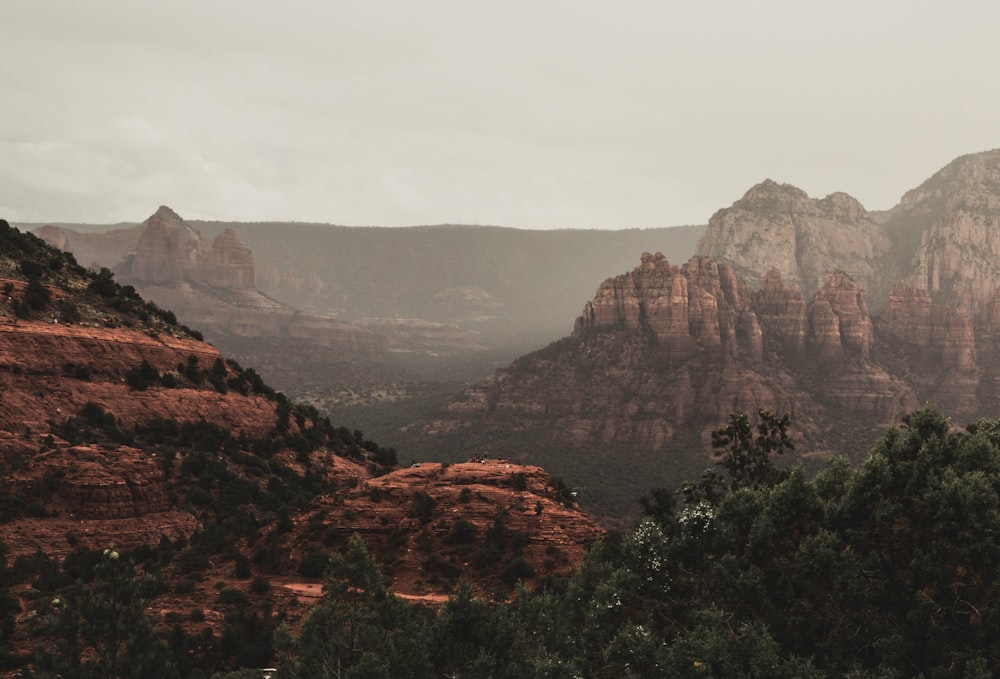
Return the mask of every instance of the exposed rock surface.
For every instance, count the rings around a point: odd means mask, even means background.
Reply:
[[[125,383],[126,374],[145,360],[160,372],[171,372],[194,356],[203,368],[208,369],[220,355],[214,348],[201,342],[162,335],[152,337],[138,330],[88,327],[20,320],[15,325],[11,320],[0,318],[0,388],[5,396],[0,403],[0,428],[8,431],[45,430],[49,420],[62,420],[76,413],[85,402],[92,401],[115,413],[127,425],[157,417],[181,420],[204,419],[216,422],[238,433],[258,434],[274,426],[274,404],[257,397],[244,397],[234,393],[222,394],[210,389],[169,389],[158,387],[142,391],[130,390]]]
[[[708,229],[698,245],[698,253],[731,263],[742,278],[756,288],[769,270],[777,270],[785,282],[797,286],[808,298],[820,288],[828,275],[835,270],[845,271],[866,290],[876,289],[884,284],[884,269],[881,264],[890,249],[890,239],[859,202],[845,193],[834,193],[823,199],[813,199],[796,187],[767,180],[752,188],[729,208],[720,210],[710,219]]]
[[[930,400],[959,417],[983,416],[997,400],[992,355],[1000,316],[996,312],[1000,289],[1000,149],[959,157],[903,197],[897,206],[875,219],[845,194],[834,194],[819,202],[790,186],[767,181],[751,189],[740,201],[714,215],[698,250],[732,263],[758,289],[758,304],[765,326],[779,324],[791,335],[785,347],[799,352],[797,313],[785,310],[790,301],[775,299],[773,289],[776,275],[801,287],[809,297],[811,281],[845,270],[861,289],[858,294],[841,291],[835,299],[813,299],[810,321],[820,360],[837,362],[844,348],[865,359],[876,345],[880,362],[913,387],[921,400]],[[860,304],[873,305],[875,312],[870,322]]]
[[[938,172],[920,186],[906,193],[899,204],[887,214],[886,228],[896,241],[901,256],[910,258],[903,279],[914,288],[927,290],[935,301],[962,307],[973,316],[985,313],[1000,288],[1000,150],[960,157]]]
[[[365,477],[353,491],[321,499],[315,508],[294,518],[301,535],[289,558],[295,563],[312,543],[308,536],[337,534],[345,542],[353,533],[362,536],[372,549],[391,550],[395,590],[411,595],[446,594],[451,583],[458,577],[475,582],[488,572],[496,576],[512,555],[509,545],[487,563],[476,559],[496,521],[500,521],[506,534],[519,536],[517,550],[535,568],[535,577],[568,572],[582,559],[584,546],[603,536],[604,532],[556,491],[550,476],[539,467],[518,465],[494,458],[449,465],[427,463],[406,467],[378,477]],[[455,522],[467,522],[466,534],[456,535]]]
[[[884,423],[917,407],[914,390],[870,360],[874,331],[861,288],[842,271],[829,276],[807,306],[796,288],[786,288],[776,269],[765,275],[762,290],[752,295],[730,266],[706,257],[695,257],[682,267],[670,264],[663,255],[644,253],[636,270],[604,281],[577,321],[573,336],[545,350],[527,356],[470,389],[463,398],[450,404],[441,418],[425,424],[425,431],[448,433],[474,422],[516,419],[524,429],[536,428],[576,445],[619,443],[655,450],[669,447],[677,432],[695,429],[706,433],[724,421],[732,411],[793,413],[805,422],[820,420],[830,404],[860,419]],[[823,383],[821,390],[811,392],[807,385]]]

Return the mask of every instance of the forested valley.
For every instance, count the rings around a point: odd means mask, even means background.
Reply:
[[[790,447],[786,419],[762,413],[757,425],[737,414],[713,437],[721,462],[675,492],[661,489],[643,499],[645,515],[634,529],[595,543],[574,575],[544,578],[534,590],[517,587],[506,602],[489,602],[461,584],[441,607],[414,605],[394,596],[361,539],[356,539],[326,562],[324,596],[297,631],[279,624],[265,644],[280,677],[737,677],[989,677],[1000,668],[1000,598],[995,579],[1000,559],[1000,420],[981,420],[961,430],[933,408],[924,408],[885,431],[861,466],[836,457],[814,477],[775,465],[776,456]],[[151,668],[149,676],[257,677],[258,669],[181,666],[184,635],[175,633],[154,644],[141,614],[142,577],[127,554],[98,554],[74,597],[54,602],[47,623],[59,641],[39,656],[37,677],[119,676],[124,660]],[[10,629],[11,598],[3,595],[4,628]]]

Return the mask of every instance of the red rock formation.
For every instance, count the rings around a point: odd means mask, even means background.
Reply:
[[[737,280],[731,268],[708,258],[694,258],[683,268],[671,265],[661,253],[643,253],[640,267],[629,273],[606,280],[599,288],[594,299],[586,304],[574,327],[577,334],[597,328],[622,326],[629,329],[648,328],[656,338],[660,348],[673,362],[681,363],[695,356],[696,346],[718,348],[726,355],[735,356],[741,350],[751,358],[759,358],[761,351],[761,334],[758,322],[749,306],[749,296],[745,286]]]
[[[764,332],[778,339],[792,358],[801,358],[805,351],[805,343],[808,327],[806,304],[799,290],[794,286],[785,289],[780,272],[772,268],[764,277],[761,288],[754,296],[754,306]]]
[[[142,232],[134,252],[128,260],[127,268],[119,274],[124,278],[150,284],[168,284],[182,281],[185,275],[196,270],[201,262],[203,248],[200,235],[184,223],[177,213],[162,205],[156,212],[144,222]]]
[[[198,279],[206,284],[222,288],[238,290],[256,290],[253,260],[251,250],[243,243],[232,229],[227,228],[214,239],[211,246],[201,259],[198,268]]]
[[[515,416],[525,429],[538,428],[577,446],[624,443],[654,450],[668,448],[678,431],[710,431],[734,412],[790,412],[804,421],[822,418],[825,407],[803,384],[822,384],[821,398],[860,418],[883,424],[918,407],[912,388],[871,361],[873,326],[861,288],[843,272],[832,274],[807,308],[797,288],[786,289],[777,270],[766,276],[764,288],[752,295],[730,266],[705,257],[695,257],[682,268],[671,266],[662,255],[643,255],[641,267],[604,282],[577,321],[572,339],[523,358],[467,391],[463,398],[447,406],[443,417],[427,424],[425,432],[450,432],[468,425],[489,426],[483,423]],[[775,349],[790,346],[790,355]],[[678,332],[687,331],[682,344]]]
[[[752,188],[729,208],[716,212],[698,246],[698,253],[731,263],[743,279],[756,287],[768,271],[773,269],[779,272],[783,280],[810,295],[820,288],[829,272],[845,270],[867,290],[881,290],[886,269],[879,263],[889,250],[891,240],[855,199],[844,193],[834,193],[821,200],[813,199],[796,187],[767,180]]]
[[[969,416],[979,411],[979,397],[980,367],[977,360],[976,337],[972,320],[963,307],[957,308],[934,303],[928,289],[914,288],[901,283],[893,288],[888,305],[877,322],[883,343],[904,355],[911,379],[927,399],[944,404],[956,414]]]
[[[161,372],[172,372],[194,355],[203,369],[208,369],[220,355],[213,347],[204,343],[162,335],[153,337],[136,330],[63,325],[20,320],[16,325],[0,318],[0,390],[5,394],[0,406],[0,430],[13,431],[45,431],[50,420],[62,421],[77,412],[83,403],[93,401],[111,411],[127,426],[156,417],[184,420],[208,419],[232,430],[253,435],[269,430],[275,422],[274,404],[258,397],[243,397],[237,394],[220,394],[210,389],[170,389],[156,387],[143,391],[131,391],[124,382],[125,374],[144,360]]]
[[[393,546],[393,589],[405,595],[447,594],[450,581],[459,576],[473,582],[498,575],[510,555],[477,569],[471,565],[498,516],[509,533],[524,535],[522,557],[534,566],[535,578],[554,573],[567,573],[581,560],[585,546],[602,537],[605,532],[577,509],[565,505],[556,494],[551,477],[539,467],[518,465],[503,460],[485,459],[481,461],[447,465],[428,463],[403,468],[375,478],[366,477],[352,492],[321,498],[316,507],[294,518],[296,526],[337,533],[344,542],[355,533],[368,541],[370,551],[383,550],[391,534],[403,535],[403,541]],[[471,523],[476,534],[467,541],[450,542],[449,535],[456,520]],[[296,563],[312,542],[301,532],[289,556],[289,563]],[[412,511],[417,493],[432,499],[432,506],[426,516],[416,516]]]
[[[860,287],[843,272],[836,272],[829,277],[825,286],[818,292],[810,305],[811,337],[817,348],[818,358],[825,362],[836,362],[846,358],[864,361],[868,359],[872,338],[872,324]]]

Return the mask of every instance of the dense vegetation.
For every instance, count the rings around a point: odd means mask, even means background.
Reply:
[[[767,677],[989,677],[1000,669],[1000,472],[1000,421],[984,419],[960,433],[941,414],[926,408],[884,433],[864,463],[855,469],[839,458],[812,479],[799,470],[777,471],[766,452],[787,449],[783,419],[765,418],[756,431],[736,416],[716,440],[725,452],[721,468],[682,488],[676,510],[664,492],[646,500],[650,514],[628,536],[610,539],[592,550],[576,576],[544,582],[535,592],[521,591],[512,603],[492,607],[462,590],[435,615],[420,615],[388,595],[360,544],[350,546],[346,559],[334,557],[328,570],[329,595],[290,644],[281,677],[367,676],[556,677],[752,676]]]
[[[220,639],[196,652],[200,642],[175,631],[165,643],[188,649],[181,659],[200,658],[202,669],[276,664],[281,677],[721,677],[990,677],[1000,669],[1000,474],[1000,420],[982,420],[960,432],[939,412],[924,408],[884,434],[859,467],[837,458],[812,479],[799,469],[777,470],[770,455],[788,449],[784,419],[765,416],[756,428],[737,415],[715,439],[724,456],[719,466],[673,493],[659,491],[644,499],[647,516],[631,531],[595,545],[573,577],[544,579],[534,591],[519,589],[510,603],[490,604],[462,585],[440,610],[405,603],[390,592],[376,562],[359,538],[326,563],[326,595],[297,631],[280,624],[249,623],[257,655],[241,656],[236,642]],[[59,611],[51,622],[69,635],[40,656],[39,677],[61,657],[92,645],[91,662],[108,656],[107,637],[89,638]],[[90,557],[88,573],[79,579],[73,605],[82,611],[107,590],[108,554]],[[65,662],[58,667],[63,676],[92,676]],[[146,640],[139,665],[162,647]],[[65,572],[84,572],[79,559],[62,567]],[[190,664],[180,672],[186,676],[207,676]],[[133,599],[118,597],[115,605],[128,609]],[[134,644],[123,643],[120,653],[139,652]],[[143,624],[135,624],[136,635],[148,634]],[[248,672],[231,671],[229,677],[254,676]],[[125,580],[141,588],[142,576]],[[249,624],[236,615],[231,624]]]

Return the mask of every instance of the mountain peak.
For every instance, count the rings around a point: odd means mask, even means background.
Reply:
[[[806,192],[790,184],[782,184],[768,178],[750,188],[738,202],[734,203],[733,207],[748,207],[762,209],[788,209],[798,203],[808,202],[810,199]]]
[[[160,220],[174,222],[183,222],[184,220],[174,211],[169,206],[161,205],[150,217],[147,221],[155,219]]]

